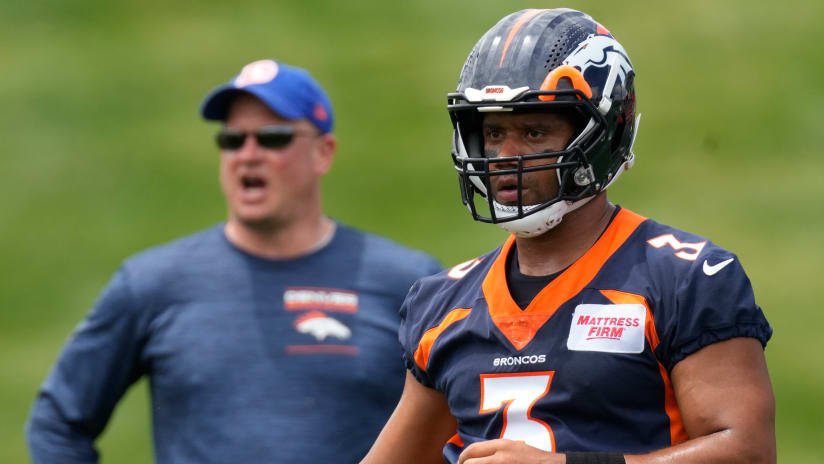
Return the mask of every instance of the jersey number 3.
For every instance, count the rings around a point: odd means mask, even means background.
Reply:
[[[479,412],[483,414],[495,412],[503,408],[503,424],[500,438],[524,442],[529,445],[550,452],[555,451],[554,438],[550,425],[531,416],[531,410],[536,401],[546,395],[549,391],[554,371],[511,374],[484,374],[480,375],[481,387],[481,404]]]

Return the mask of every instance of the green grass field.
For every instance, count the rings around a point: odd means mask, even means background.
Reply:
[[[474,223],[461,206],[449,155],[451,127],[445,109],[446,93],[454,89],[462,63],[475,40],[503,15],[521,8],[567,6],[587,11],[613,31],[629,52],[637,72],[638,105],[643,116],[636,146],[637,163],[610,192],[613,201],[663,222],[698,233],[736,252],[749,272],[758,299],[776,332],[766,351],[776,396],[779,463],[824,463],[824,451],[818,442],[824,434],[824,343],[817,333],[824,320],[815,296],[821,288],[824,170],[819,138],[824,132],[824,98],[822,49],[824,2],[793,0],[776,4],[732,0],[724,2],[626,2],[570,1],[564,5],[526,1],[302,2],[264,1],[234,2],[203,1],[3,0],[0,13],[0,285],[0,463],[27,462],[22,426],[35,395],[64,341],[123,258],[142,249],[213,224],[226,215],[217,184],[217,152],[211,138],[216,127],[199,120],[197,108],[204,94],[254,59],[273,57],[309,68],[330,93],[336,109],[340,145],[334,169],[325,182],[327,211],[336,218],[433,253],[447,265],[466,260],[496,246],[505,235],[497,227]],[[151,462],[150,410],[144,381],[130,391],[100,442],[104,463]]]

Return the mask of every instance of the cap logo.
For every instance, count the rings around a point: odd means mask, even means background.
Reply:
[[[328,120],[328,113],[324,107],[321,103],[317,103],[314,105],[313,114],[314,118],[320,121],[324,122]]]
[[[276,77],[278,73],[278,66],[276,62],[272,60],[260,60],[251,63],[244,66],[240,73],[234,81],[234,85],[239,88],[251,85],[268,83]]]

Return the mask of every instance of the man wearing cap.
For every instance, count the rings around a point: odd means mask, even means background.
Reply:
[[[100,460],[94,444],[124,392],[144,374],[150,381],[155,461],[161,463],[355,462],[363,457],[397,402],[405,378],[397,335],[397,310],[412,282],[441,268],[433,257],[335,222],[322,213],[320,179],[329,170],[336,147],[331,104],[323,89],[306,71],[268,59],[246,65],[236,78],[207,95],[201,108],[203,117],[223,123],[216,138],[220,149],[220,182],[228,206],[228,221],[141,253],[124,261],[84,321],[76,328],[42,387],[27,422],[27,438],[34,463],[88,463]]]

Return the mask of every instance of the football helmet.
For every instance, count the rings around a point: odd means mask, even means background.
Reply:
[[[565,214],[576,209],[613,183],[635,161],[632,149],[639,119],[635,113],[634,69],[626,52],[608,30],[584,13],[569,9],[529,9],[508,15],[487,31],[470,52],[461,72],[456,92],[448,94],[448,110],[453,126],[452,158],[458,175],[462,199],[475,220],[494,223],[521,237],[537,236],[558,225]],[[490,112],[545,112],[558,111],[568,116],[577,129],[566,149],[554,152],[520,154],[516,156],[494,157],[484,155],[483,116]],[[539,204],[523,205],[521,192],[523,175],[540,170],[555,170],[559,186],[558,195]],[[491,176],[517,174],[517,205],[503,205],[496,201],[490,187]],[[537,167],[533,161],[525,167],[524,160],[546,160]]]

